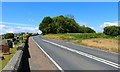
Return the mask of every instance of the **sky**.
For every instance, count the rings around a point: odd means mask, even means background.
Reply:
[[[38,29],[40,23],[44,17],[48,16],[53,17],[61,15],[67,15],[69,14],[74,16],[77,23],[81,24],[79,25],[84,25],[90,27],[96,31],[98,32],[102,32],[104,27],[106,26],[113,25],[118,25],[118,3],[116,2],[2,2],[2,6],[0,5],[2,13],[2,19],[0,19],[0,30],[1,30],[0,34],[8,33],[11,32],[15,33],[24,32],[28,32],[37,33],[35,32],[41,33]]]
[[[119,0],[0,0],[3,2],[119,2]]]

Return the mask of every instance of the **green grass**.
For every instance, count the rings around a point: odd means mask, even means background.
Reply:
[[[106,35],[102,33],[67,33],[65,34],[51,34],[43,35],[44,38],[53,39],[55,40],[66,41],[77,44],[82,45],[89,46],[87,44],[83,44],[82,41],[87,39],[91,39],[90,40],[99,44],[101,44],[100,40],[101,40],[105,41],[107,38],[108,42],[111,41],[116,41],[114,43],[116,44],[117,41],[120,40],[120,36],[112,36]],[[94,46],[96,48],[108,51],[108,49],[111,49],[112,52],[118,52],[118,49],[115,48],[117,47],[109,48],[106,46],[103,48],[101,45],[100,47]],[[106,43],[102,44],[103,45]]]
[[[50,34],[42,36],[44,37],[48,37],[49,38],[56,39],[60,40],[58,39],[63,40],[81,40],[85,39],[98,38],[102,38],[113,39],[117,39],[115,40],[119,39],[120,41],[120,36],[112,36],[106,35],[102,33],[67,33],[65,34]]]
[[[98,38],[104,38],[117,39],[119,37],[117,36],[112,36],[106,35],[102,33],[83,33],[85,34],[81,33],[67,33],[69,34],[64,34],[68,36],[73,36],[77,39],[85,39]]]

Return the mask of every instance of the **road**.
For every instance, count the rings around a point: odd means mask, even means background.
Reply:
[[[73,44],[64,42],[62,42],[54,40],[45,39],[40,36],[33,36],[32,38],[33,40],[39,47],[41,49],[48,55],[48,59],[49,57],[53,62],[58,68],[58,69],[63,70],[116,70],[120,69],[118,67],[118,54],[111,53],[103,51],[90,48],[83,46]],[[114,72],[116,71],[112,71]]]

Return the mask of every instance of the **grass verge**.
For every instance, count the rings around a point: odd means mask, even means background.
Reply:
[[[109,36],[102,33],[83,33],[85,34],[79,33],[69,33],[65,34],[49,34],[42,36],[45,38],[52,39],[56,40],[65,41],[77,44],[87,46],[94,48],[103,50],[111,52],[119,53],[120,51],[118,49],[119,46],[118,46],[120,42],[119,43],[120,39],[120,36]]]
[[[85,39],[80,42],[78,40],[77,44],[83,45],[95,48],[103,50],[110,52],[114,52],[118,53],[119,52],[118,49],[118,40],[111,39],[101,38],[95,38],[91,39]]]

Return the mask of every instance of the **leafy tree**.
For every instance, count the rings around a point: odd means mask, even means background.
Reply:
[[[94,33],[96,32],[92,29],[88,27],[86,27],[86,33]]]
[[[85,28],[85,26],[79,26],[79,33],[86,33]]]
[[[4,36],[5,39],[11,38],[14,38],[14,34],[12,33],[8,33],[4,34]]]
[[[49,17],[50,16],[44,17],[44,18],[40,24],[39,26],[39,30],[41,30],[43,34],[47,34],[52,33],[56,34],[59,33],[80,33],[78,32],[83,33],[94,33],[95,31],[90,28],[86,27],[80,27],[78,23],[76,23],[76,22],[73,18],[69,17],[66,17],[62,15],[54,17],[53,18]]]
[[[107,26],[106,28],[105,26],[103,33],[105,33],[107,35],[115,36],[120,35],[120,26]]]
[[[46,17],[42,20],[42,24],[43,23],[49,24],[52,23],[52,18],[48,16]]]
[[[94,33],[96,32],[92,29],[88,27],[82,26],[80,26],[79,29],[79,33]]]
[[[39,29],[44,33],[42,34],[46,34],[50,32],[46,30],[49,30],[50,27],[49,24],[52,23],[52,17],[51,19],[48,15],[47,17],[45,17],[42,21],[39,26]]]

